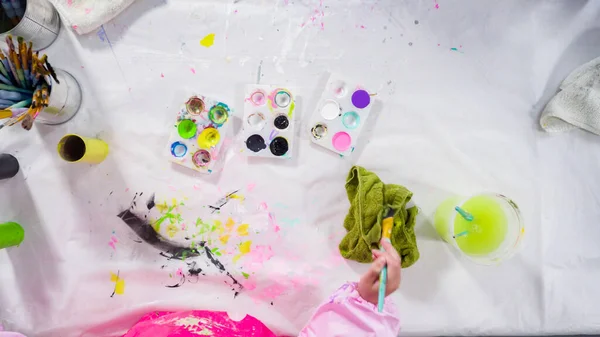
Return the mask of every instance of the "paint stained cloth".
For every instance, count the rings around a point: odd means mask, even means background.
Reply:
[[[416,206],[407,207],[412,197],[413,193],[401,185],[389,184],[384,184],[376,174],[358,166],[353,166],[350,171],[346,183],[347,194],[351,205],[348,213],[344,221],[344,227],[348,232],[339,244],[340,253],[345,258],[365,263],[372,262],[371,249],[378,249],[382,236],[382,222],[384,215],[390,207],[394,212],[394,224],[392,229],[391,242],[402,258],[402,267],[409,267],[417,261],[419,256],[414,229],[415,221],[418,211]]]
[[[92,0],[80,0],[76,1],[70,0],[49,0],[59,12],[62,18],[68,26],[72,27],[78,34],[86,34],[91,32],[114,18],[135,1],[133,0],[104,0],[100,1]]]

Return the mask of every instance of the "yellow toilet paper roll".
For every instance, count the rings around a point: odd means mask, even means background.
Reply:
[[[105,159],[109,151],[108,144],[101,140],[92,138],[85,137],[74,134],[67,134],[59,142],[57,148],[58,152],[62,159],[69,162],[101,163]]]

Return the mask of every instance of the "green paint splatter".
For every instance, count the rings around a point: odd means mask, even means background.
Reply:
[[[295,108],[295,102],[293,101],[292,100],[288,114],[288,118],[289,116],[291,119],[294,110]]]
[[[451,48],[452,51],[458,51],[458,49],[456,48]]]
[[[250,275],[248,273],[242,272],[243,277],[246,279],[248,279]]]

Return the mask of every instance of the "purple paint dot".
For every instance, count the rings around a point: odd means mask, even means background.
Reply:
[[[366,107],[370,104],[370,96],[367,91],[363,90],[358,90],[353,93],[352,98],[352,102],[354,106],[360,109],[362,109]]]

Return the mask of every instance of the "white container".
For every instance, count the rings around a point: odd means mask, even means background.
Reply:
[[[247,85],[245,94],[242,138],[242,151],[246,156],[291,159],[295,135],[294,130],[296,107],[296,98],[292,89],[270,85]]]
[[[36,119],[36,122],[52,125],[61,124],[71,120],[78,111],[82,102],[82,93],[78,81],[69,73],[60,69],[55,69],[57,77],[60,83],[56,83],[50,76],[48,80],[51,85],[51,89],[49,101],[49,106],[45,108],[41,111]]]
[[[369,116],[373,103],[370,94],[360,86],[349,83],[336,76],[332,75],[328,82],[315,111],[311,117],[308,129],[312,142],[345,157],[353,152],[365,124]]]

